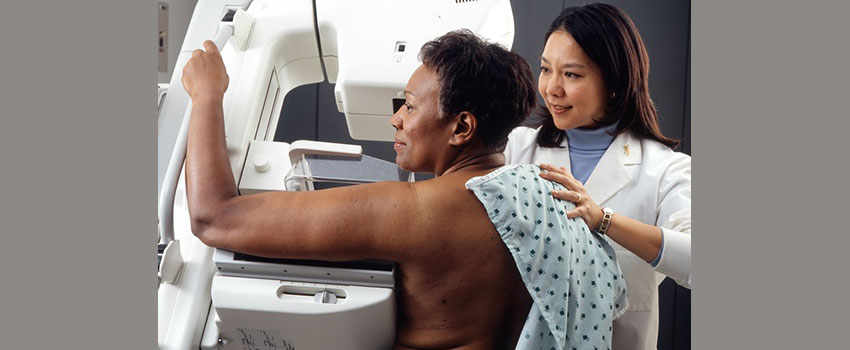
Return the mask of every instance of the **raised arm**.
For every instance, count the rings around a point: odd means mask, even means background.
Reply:
[[[312,192],[278,192],[238,197],[236,185],[231,172],[225,144],[222,99],[228,84],[228,78],[218,51],[213,43],[207,40],[204,44],[206,51],[196,50],[184,69],[183,83],[193,103],[187,147],[186,172],[187,194],[193,233],[207,245],[262,256],[333,260],[349,260],[369,258],[397,261],[413,253],[409,249],[417,236],[415,231],[421,219],[416,188],[410,183],[382,183]]]
[[[206,245],[260,256],[331,260],[377,259],[395,261],[402,261],[414,255],[413,249],[418,238],[417,223],[415,191],[412,185],[401,183],[381,183],[311,192],[280,192],[231,197],[226,199],[203,202],[190,202],[193,231]],[[213,193],[224,191],[203,190],[203,185],[189,189],[187,184],[187,191],[196,194],[205,191]],[[202,172],[196,174],[196,178],[204,176]]]

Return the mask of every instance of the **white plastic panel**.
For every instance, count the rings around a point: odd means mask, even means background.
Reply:
[[[395,130],[392,126],[389,120],[390,116],[370,114],[346,113],[346,123],[348,127],[350,136],[354,139],[363,140],[386,141],[390,142],[394,141]]]
[[[277,142],[256,140],[251,143],[244,169],[242,173],[241,180],[238,187],[240,194],[244,195],[270,191],[285,191],[284,180],[291,167],[288,155],[289,151],[289,144],[284,142]]]
[[[285,348],[287,344],[298,350],[324,350],[329,349],[370,350],[391,348],[395,339],[395,297],[392,289],[382,288],[304,283],[222,276],[215,276],[212,288],[213,305],[218,318],[217,326],[221,337],[225,343],[224,349],[241,349],[245,343],[252,342],[260,346],[270,346],[271,342],[278,348]],[[327,290],[340,298],[328,298],[335,302],[321,303],[311,293]]]
[[[266,135],[275,136],[267,130],[276,128],[278,116],[273,113],[269,116],[269,122],[261,124],[262,114],[269,91],[269,77],[277,70],[280,90],[274,110],[278,110],[287,92],[295,87],[306,84],[320,82],[323,78],[316,36],[313,29],[312,10],[312,2],[308,0],[273,1],[258,0],[253,2],[248,11],[256,21],[245,51],[236,51],[234,41],[230,41],[222,51],[222,58],[227,66],[230,77],[230,84],[224,98],[224,114],[227,149],[234,177],[239,183],[239,175],[243,167],[250,142],[255,139],[266,139]]]
[[[323,57],[328,57],[325,65],[329,75],[337,70],[335,93],[340,109],[345,115],[350,134],[353,139],[388,141],[393,140],[394,130],[390,125],[389,118],[394,113],[392,101],[399,91],[403,91],[409,77],[420,64],[418,57],[419,50],[424,43],[452,30],[467,28],[484,38],[511,48],[514,32],[512,11],[508,0],[484,0],[459,3],[453,0],[420,1],[416,0],[378,0],[363,2],[340,0],[316,0],[318,18]],[[396,45],[400,42],[405,42],[405,49],[401,52]]]
[[[257,130],[255,133],[254,140],[265,140],[267,132],[270,127],[270,123],[272,112],[276,110],[277,101],[280,96],[280,85],[277,76],[277,72],[273,70],[269,82],[265,98],[263,104],[260,120],[258,124]]]

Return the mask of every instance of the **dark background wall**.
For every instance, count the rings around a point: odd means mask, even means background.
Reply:
[[[677,151],[690,154],[690,0],[658,0],[650,1],[628,0],[612,0],[607,2],[623,9],[634,21],[645,41],[650,58],[650,89],[661,119],[662,132],[667,136],[683,140]],[[275,140],[287,142],[304,139],[356,144],[362,145],[365,154],[394,162],[395,154],[389,142],[356,141],[349,137],[343,114],[337,111],[333,93],[333,85],[325,83],[297,87],[286,96]],[[535,0],[511,0],[516,30],[513,49],[528,60],[534,72],[539,72],[539,57],[544,45],[543,37],[551,22],[563,8],[583,4],[587,2],[560,0],[539,1]],[[659,286],[660,300],[660,317],[658,349],[690,349],[690,291],[675,284],[672,280],[667,279]],[[431,176],[417,174],[417,179],[422,180]]]

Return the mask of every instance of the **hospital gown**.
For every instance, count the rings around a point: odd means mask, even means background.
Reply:
[[[550,192],[555,189],[564,190],[562,185],[539,178],[540,168],[533,165],[508,165],[483,176],[472,178],[466,184],[484,206],[489,217],[512,255],[533,302],[518,342],[516,349],[568,350],[577,349],[603,350],[611,347],[612,321],[624,312],[627,306],[625,283],[613,249],[605,239],[590,231],[582,219],[568,219],[564,213],[574,208],[574,203],[553,198]]]

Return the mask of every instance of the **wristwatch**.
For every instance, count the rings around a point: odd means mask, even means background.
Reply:
[[[602,209],[603,215],[599,228],[597,232],[603,235],[605,235],[610,225],[611,220],[614,213],[613,208],[612,210],[610,207],[606,207]]]

